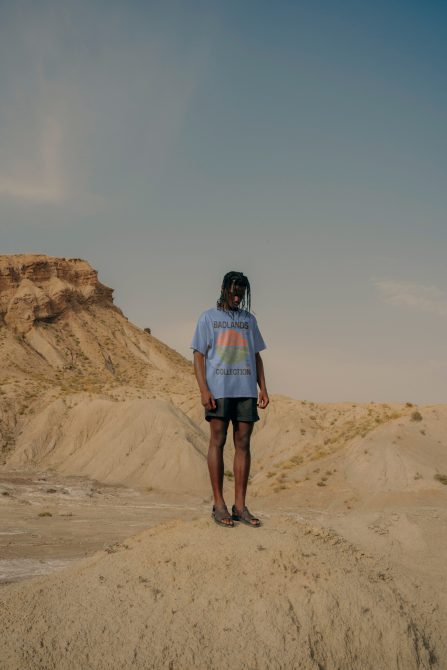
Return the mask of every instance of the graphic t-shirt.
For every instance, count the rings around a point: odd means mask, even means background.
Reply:
[[[202,313],[199,318],[191,345],[192,349],[197,350],[205,356],[206,381],[209,389],[215,398],[240,397],[257,397],[257,378],[255,354],[267,348],[259,330],[256,319],[253,315],[243,310],[235,310],[227,312],[213,308]]]

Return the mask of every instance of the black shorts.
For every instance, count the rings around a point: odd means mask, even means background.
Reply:
[[[235,398],[219,398],[215,399],[216,405],[215,409],[205,410],[205,419],[208,421],[213,418],[230,419],[233,421],[254,422],[259,420],[259,416],[257,410],[257,398],[251,397],[237,397]]]

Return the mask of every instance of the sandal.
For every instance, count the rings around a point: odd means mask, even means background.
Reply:
[[[252,515],[248,509],[245,505],[239,512],[234,504],[232,507],[232,517],[235,521],[239,521],[248,525],[255,528],[260,526],[261,524],[260,520]]]
[[[221,507],[217,507],[213,505],[212,513],[211,515],[215,522],[219,525],[226,527],[234,527],[234,523],[232,517],[229,513],[226,505]],[[225,520],[231,520],[231,523],[225,523],[224,519]]]

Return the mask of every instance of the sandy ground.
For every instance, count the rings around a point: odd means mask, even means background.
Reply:
[[[99,549],[103,549],[141,530],[171,518],[187,519],[196,518],[206,510],[201,509],[202,499],[186,495],[155,494],[144,490],[104,484],[84,477],[64,477],[50,471],[16,471],[0,472],[0,586],[37,575],[47,574],[57,569],[61,569]]]
[[[447,488],[443,483],[447,469],[447,406],[415,408],[362,405],[317,405],[277,398],[257,426],[252,445],[253,462],[248,499],[249,508],[264,521],[258,530],[239,525],[233,529],[217,527],[210,518],[211,503],[206,461],[206,435],[201,425],[161,400],[89,401],[82,396],[77,404],[56,402],[45,421],[37,417],[22,434],[8,466],[0,470],[0,630],[0,668],[7,670],[162,668],[185,670],[192,668],[316,668],[320,670],[447,668],[447,602],[445,557],[447,553]],[[229,506],[233,501],[231,437],[225,450],[225,494]],[[188,492],[174,494],[175,471],[180,466],[185,481],[195,482]],[[111,433],[97,434],[102,418]],[[100,483],[108,471],[113,481]],[[72,472],[82,465],[83,475]],[[152,454],[149,464],[142,456]]]
[[[1,498],[0,513],[1,627],[6,633],[0,642],[0,667],[8,670],[28,668],[275,668],[447,668],[445,573],[447,507],[444,490],[384,496],[381,500],[351,501],[351,510],[336,504],[330,491],[319,489],[311,507],[311,488],[294,497],[288,492],[268,498],[252,498],[250,508],[262,518],[263,526],[256,530],[240,525],[230,530],[218,527],[209,519],[210,504],[202,498],[154,494],[145,490],[103,485],[80,477],[61,477],[53,472],[17,472],[2,475],[1,490],[10,492]],[[227,500],[231,501],[231,484],[227,484]]]

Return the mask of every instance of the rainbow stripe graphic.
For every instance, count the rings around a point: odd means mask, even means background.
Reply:
[[[235,364],[239,364],[243,361],[247,359],[249,352],[248,341],[236,330],[230,329],[219,333],[216,342],[216,350],[222,364],[230,366]]]

